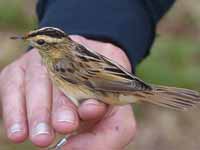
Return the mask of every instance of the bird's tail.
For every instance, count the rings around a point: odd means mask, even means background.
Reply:
[[[140,92],[135,95],[140,101],[149,102],[157,105],[174,109],[182,110],[186,110],[195,107],[199,102],[200,104],[200,93],[192,90],[180,88],[171,87],[163,86],[152,85],[153,89],[154,90],[150,91]]]

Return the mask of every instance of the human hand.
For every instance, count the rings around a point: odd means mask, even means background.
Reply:
[[[94,100],[85,101],[78,109],[58,90],[52,86],[47,74],[45,67],[42,65],[40,57],[36,50],[32,50],[16,61],[7,67],[1,72],[0,81],[2,84],[0,88],[0,93],[3,109],[3,116],[8,138],[15,142],[23,142],[28,136],[28,132],[31,141],[36,145],[41,146],[47,146],[54,140],[54,130],[66,134],[71,132],[77,129],[79,125],[79,116],[84,123],[80,128],[81,133],[75,136],[70,138],[68,143],[66,144],[65,149],[79,148],[92,149],[122,149],[133,137],[135,130],[135,123],[131,106],[117,106],[113,107],[109,106],[108,108],[104,104]],[[79,36],[71,36],[72,39],[88,47],[96,50],[100,53],[115,60],[128,69],[130,69],[130,65],[126,56],[122,50],[110,44],[88,40]]]

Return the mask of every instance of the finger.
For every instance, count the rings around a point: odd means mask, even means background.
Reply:
[[[29,127],[29,135],[31,140],[35,145],[40,146],[47,146],[52,143],[54,137],[54,133],[52,128],[51,125],[50,115],[51,109],[51,84],[47,73],[45,68],[41,63],[40,59],[39,58],[39,54],[34,51],[33,50],[32,54],[29,59],[31,60],[27,67],[27,70],[25,75],[26,89],[25,88],[26,94],[26,102],[28,119]]]
[[[79,124],[79,120],[78,115],[76,110],[77,110],[76,106],[61,92],[56,88],[54,86],[53,91],[53,103],[52,122],[53,126],[56,131],[64,134],[69,133],[77,129],[77,128]]]
[[[9,139],[16,143],[23,142],[27,137],[28,132],[27,131],[26,112],[25,108],[24,89],[24,82],[23,84],[24,78],[24,72],[23,70],[18,63],[15,62],[9,66],[1,72],[0,81],[1,84],[0,89],[0,93],[3,111],[3,117],[7,135]]]
[[[82,103],[78,109],[79,115],[81,119],[86,121],[89,120],[95,120],[93,119],[97,120],[101,119],[105,114],[107,109],[107,106],[105,104],[93,99],[90,99]]]
[[[117,106],[110,109],[106,115],[102,120],[101,122],[98,122],[92,131],[90,129],[90,132],[82,133],[76,136],[70,138],[68,142],[63,149],[67,150],[76,149],[81,149],[84,145],[84,149],[100,149],[109,150],[113,149],[120,150],[122,149],[131,141],[135,134],[136,129],[136,125],[131,106],[129,105],[125,105],[127,106]]]

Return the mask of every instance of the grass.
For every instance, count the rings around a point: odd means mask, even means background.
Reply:
[[[142,63],[138,66],[137,73],[140,76],[145,80],[152,83],[160,84],[171,85],[190,88],[194,89],[198,89],[200,84],[199,78],[200,74],[200,66],[199,68],[200,60],[200,43],[196,41],[189,39],[180,39],[169,37],[159,37],[156,42],[153,48],[152,47],[151,55]]]
[[[18,30],[23,30],[35,26],[36,18],[37,17],[33,16],[27,15],[27,13],[24,8],[27,7],[24,4],[25,1],[21,0],[15,0],[9,1],[1,0],[0,3],[0,27],[3,28],[9,29],[10,28],[14,28]]]

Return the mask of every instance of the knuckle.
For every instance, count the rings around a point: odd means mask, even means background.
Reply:
[[[71,35],[72,39],[75,40],[77,41],[75,42],[80,42],[81,43],[86,40],[84,37],[77,35]]]
[[[118,48],[116,48],[112,50],[112,52],[115,56],[116,57],[122,59],[125,57],[127,58],[125,53],[122,49]]]
[[[3,69],[0,75],[1,87],[2,87],[1,90],[3,89],[8,90],[8,89],[11,90],[11,89],[13,90],[17,88],[20,88],[20,90],[23,86],[23,81],[22,76],[18,75],[15,75],[21,72],[20,71],[17,65],[16,64],[12,64]],[[11,77],[12,76],[14,77]]]
[[[28,117],[30,122],[32,123],[36,122],[35,123],[42,121],[46,121],[47,119],[47,122],[50,118],[51,111],[50,108],[49,108],[46,106],[38,106],[39,104],[37,105],[29,110]]]
[[[23,89],[23,81],[21,79],[17,80],[13,79],[9,79],[5,84],[4,87],[7,91],[8,89],[12,91],[16,91],[16,89]]]
[[[29,62],[32,62],[33,60],[33,62],[41,59],[40,54],[39,56],[38,50],[34,48],[35,49],[33,49],[27,53],[26,53],[25,57],[27,58],[25,59],[30,59],[31,61]]]
[[[34,81],[38,82],[44,80],[48,78],[48,74],[46,68],[40,64],[35,64],[31,66],[30,66],[25,79],[25,81],[28,85],[30,82],[36,82]]]
[[[57,95],[59,96],[54,96],[53,103],[54,103],[53,106],[53,111],[56,111],[61,109],[65,109],[70,110],[74,112],[75,112],[76,108],[72,102],[68,99],[67,98],[66,96],[62,95]]]
[[[105,43],[105,49],[111,50],[115,49],[115,46],[113,44],[109,43]]]
[[[8,76],[9,73],[12,67],[10,66],[12,65],[10,65],[6,66],[1,72],[0,75],[0,79],[4,78],[4,77]]]
[[[111,51],[111,57],[112,55],[113,59],[116,59],[119,63],[120,64],[124,67],[129,70],[131,70],[131,65],[127,55],[126,54],[123,50],[119,48],[116,48]]]

